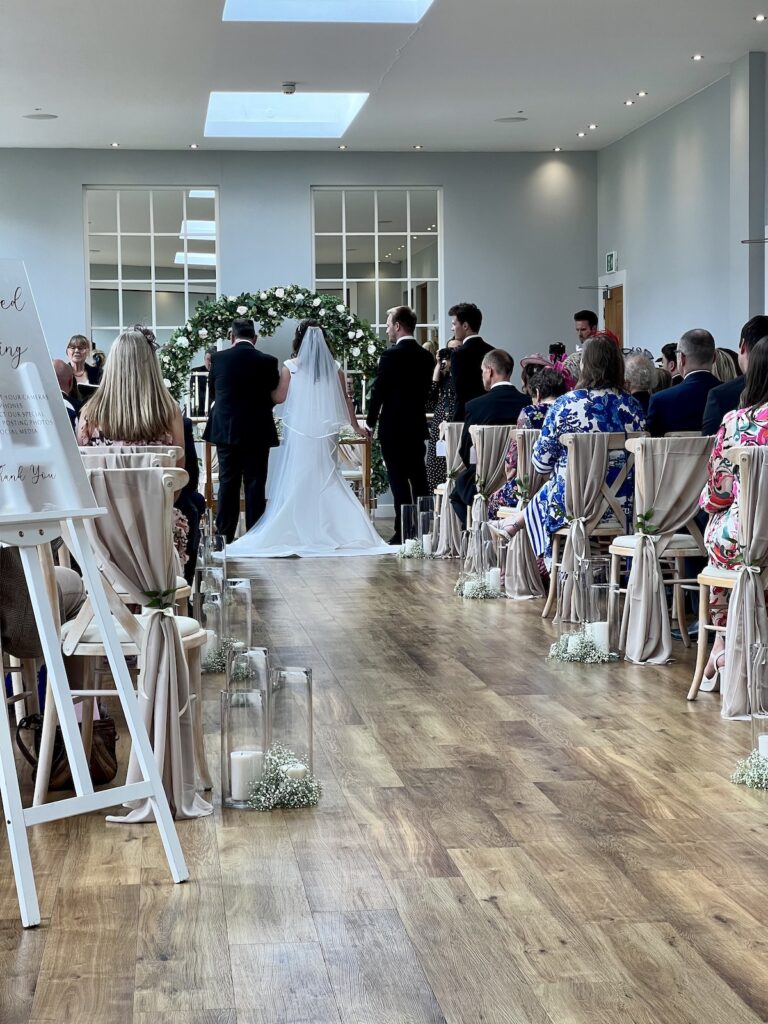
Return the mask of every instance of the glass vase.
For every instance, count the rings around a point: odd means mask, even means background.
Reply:
[[[266,672],[265,648],[252,648],[238,652],[232,660],[228,689],[221,692],[221,780],[222,806],[245,809],[253,785],[260,781],[263,774],[265,753],[268,747],[269,717],[268,676]]]
[[[587,597],[587,602],[584,626],[584,634],[592,640],[600,654],[611,659],[619,659],[619,623],[613,611],[614,603],[611,599],[611,585],[603,580],[602,574],[598,574],[597,581],[590,582]]]
[[[226,608],[226,618],[227,636],[235,642],[242,642],[246,648],[250,648],[252,636],[252,596],[250,579],[236,578],[224,580],[224,596]]]
[[[419,514],[419,536],[422,549],[425,557],[430,557],[433,553],[433,519],[434,513],[429,511],[424,511]]]
[[[768,644],[753,644],[751,651],[749,682],[749,703],[752,733],[752,748],[768,760]]]
[[[414,503],[401,506],[401,541],[406,555],[413,554],[414,550],[419,539],[419,524],[417,507]]]
[[[312,699],[312,673],[310,668],[287,667],[270,670],[268,748],[280,746],[292,752],[295,758],[295,777],[301,777],[301,769],[313,771],[313,722]]]
[[[200,625],[206,632],[206,640],[201,652],[203,671],[215,672],[225,670],[225,665],[217,668],[215,663],[221,647],[222,631],[222,611],[221,594],[214,592],[204,593],[201,609]]]

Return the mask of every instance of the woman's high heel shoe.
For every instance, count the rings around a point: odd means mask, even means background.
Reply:
[[[715,660],[715,671],[713,675],[704,674],[699,688],[701,692],[714,693],[720,692],[721,684],[721,678],[725,661],[725,651],[718,654]]]

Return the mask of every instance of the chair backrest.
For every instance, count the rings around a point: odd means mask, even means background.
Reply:
[[[606,472],[598,486],[599,493],[593,495],[590,501],[591,507],[587,513],[587,529],[589,533],[614,535],[627,529],[627,518],[620,493],[634,470],[634,453],[626,451],[627,439],[646,436],[646,432],[606,433],[596,431],[562,435],[561,442],[568,451],[565,473],[566,483],[566,514],[571,515],[579,514],[576,506],[582,503],[585,497],[584,491],[585,464],[594,457],[599,447],[605,445],[607,456]],[[618,466],[618,471],[609,484],[608,477]]]
[[[463,428],[463,423],[443,421],[440,425],[440,437],[445,441],[446,449],[446,465],[449,482],[457,475],[463,464],[459,452],[460,445]]]
[[[532,458],[533,449],[541,433],[540,429],[517,429],[514,433],[517,449],[517,489],[521,502],[526,504],[546,481],[547,477],[534,469]]]
[[[502,486],[505,480],[505,458],[511,442],[515,434],[515,427],[511,425],[471,425],[469,431],[476,453],[476,485],[479,493],[487,498]]]
[[[699,437],[703,435],[698,431],[668,431],[663,436],[664,438],[687,437]]]
[[[126,453],[121,450],[110,447],[95,447],[80,450],[87,469],[99,468],[110,469],[149,468],[174,468],[176,464],[176,458],[175,454],[164,451],[133,453]]]
[[[173,465],[177,465],[180,459],[184,457],[184,448],[177,446],[160,444],[162,445],[116,445],[85,447],[81,448],[81,454],[87,457],[92,453],[107,451],[111,453],[126,455],[147,453],[152,454],[165,454],[173,458]]]

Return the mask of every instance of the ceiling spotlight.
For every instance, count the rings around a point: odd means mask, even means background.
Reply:
[[[347,145],[343,144],[342,144],[338,146],[338,149],[342,151],[347,150]]]
[[[624,105],[628,107],[634,105],[634,100],[630,99],[628,99],[624,101]]]
[[[759,23],[765,22],[766,20],[766,15],[764,14],[758,14],[753,17],[753,20]]]
[[[414,145],[413,148],[415,150],[421,150],[423,149],[423,145],[417,144],[418,145]]]
[[[598,128],[598,124],[592,123],[588,125],[589,130],[595,130]]]
[[[580,139],[581,138],[585,137],[586,133],[583,131],[581,131],[577,133],[577,135]]]
[[[110,144],[111,148],[117,148],[119,147],[119,143],[117,142],[113,142]]]
[[[190,143],[189,147],[191,150],[195,150],[198,149],[198,144],[193,144],[195,143],[191,144]]]
[[[642,90],[637,93],[637,96],[641,98],[645,98],[648,94],[646,90]]]
[[[561,152],[561,147],[557,146],[553,148],[553,152]]]
[[[692,56],[691,59],[696,62],[699,62],[703,60],[703,55],[697,53]]]

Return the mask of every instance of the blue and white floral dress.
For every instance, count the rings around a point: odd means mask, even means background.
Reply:
[[[639,403],[627,393],[612,389],[576,389],[558,398],[550,408],[533,451],[533,464],[538,472],[554,474],[524,510],[525,522],[535,555],[551,556],[551,534],[566,525],[565,512],[565,469],[568,451],[561,442],[562,435],[589,432],[619,433],[646,430],[645,415]],[[632,514],[633,480],[630,475],[618,493],[629,522]],[[609,457],[608,483],[612,482],[623,466],[626,459],[626,452],[614,452]]]

